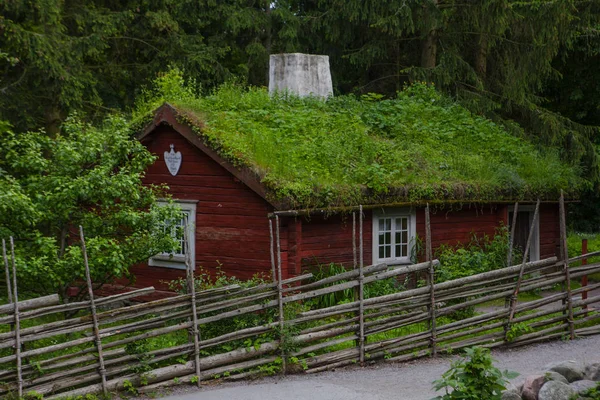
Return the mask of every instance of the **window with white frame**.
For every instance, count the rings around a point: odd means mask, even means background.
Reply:
[[[374,212],[373,217],[373,263],[383,263],[398,264],[411,263],[411,255],[414,242],[415,232],[415,216],[414,211],[401,209],[395,209],[393,210],[383,210],[379,212]]]
[[[192,266],[195,266],[195,229],[196,205],[197,201],[181,200],[174,202],[181,208],[181,217],[176,220],[165,221],[162,228],[169,233],[175,240],[177,244],[173,251],[158,254],[149,259],[149,266],[156,266],[180,269],[186,269],[185,261],[189,251],[189,258]]]

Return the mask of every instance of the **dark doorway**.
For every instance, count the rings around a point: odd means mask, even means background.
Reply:
[[[520,254],[524,254],[530,230],[534,212],[526,210],[523,211],[519,210],[517,214],[516,222],[513,245],[516,250],[517,248]],[[534,261],[538,259],[538,256],[536,251],[537,247],[537,230],[534,231],[528,257],[528,261]],[[510,211],[508,217],[508,224],[509,232],[511,232],[514,212]]]

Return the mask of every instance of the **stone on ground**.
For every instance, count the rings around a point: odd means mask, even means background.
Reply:
[[[597,384],[595,381],[587,380],[579,380],[581,381],[576,381],[571,383],[570,386],[572,388],[579,394],[581,394],[586,391],[590,389],[595,388]]]
[[[554,363],[548,365],[543,369],[557,372],[562,375],[570,382],[584,379],[584,369],[582,364],[576,361],[570,360],[572,361],[565,361]]]
[[[585,378],[589,380],[598,381],[600,381],[600,363],[594,363],[586,366],[585,373]]]
[[[501,399],[502,400],[522,400],[522,397],[518,394],[516,390],[512,389],[514,390],[508,390],[504,392],[503,393]]]
[[[522,395],[523,400],[537,400],[539,391],[546,381],[545,375],[532,375],[525,378],[524,382],[521,395]]]
[[[558,381],[567,384],[569,383],[567,379],[562,375],[557,372],[553,371],[547,371],[544,373],[545,381]]]
[[[541,389],[538,395],[538,400],[570,400],[571,397],[576,394],[573,388],[566,384],[561,382],[555,381],[549,381],[544,384]]]

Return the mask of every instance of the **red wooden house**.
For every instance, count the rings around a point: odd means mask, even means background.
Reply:
[[[166,104],[156,111],[152,123],[137,137],[158,159],[147,171],[145,182],[149,184],[167,184],[173,199],[179,203],[189,223],[189,247],[193,264],[213,273],[220,267],[228,274],[247,279],[257,273],[269,274],[271,270],[268,214],[284,207],[272,199],[258,177],[248,169],[235,167],[204,142],[196,132],[196,127],[179,116],[176,108]],[[305,267],[317,264],[340,263],[351,265],[353,260],[352,243],[352,219],[346,212],[326,216],[318,214],[281,218],[282,266],[284,277],[296,275]],[[379,262],[394,264],[410,263],[411,250],[417,236],[425,238],[424,215],[424,203],[418,202],[397,207],[393,204],[365,206],[364,232],[364,265]],[[469,241],[473,234],[493,236],[500,224],[508,225],[513,202],[467,202],[463,205],[437,202],[431,216],[432,240],[434,248],[443,243],[454,244]],[[137,277],[136,286],[142,287],[152,285],[161,290],[167,289],[163,282],[184,276],[183,253],[153,257],[147,264],[133,267],[132,271]],[[555,201],[541,204],[540,217],[535,228],[536,233],[530,250],[532,260],[556,255],[559,238],[558,205]],[[518,212],[516,241],[525,243],[534,208],[521,201]]]

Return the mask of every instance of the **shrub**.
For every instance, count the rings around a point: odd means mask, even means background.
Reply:
[[[509,242],[509,233],[507,227],[504,226],[497,229],[493,238],[491,239],[486,235],[479,237],[473,234],[471,241],[467,245],[461,244],[455,246],[443,245],[438,248],[436,252],[436,258],[438,258],[441,266],[436,273],[436,282],[443,282],[506,267]],[[513,260],[519,260],[521,256],[518,249],[513,249]]]
[[[493,361],[489,349],[478,347],[464,349],[468,358],[453,362],[450,369],[442,375],[442,378],[433,382],[434,389],[438,391],[445,388],[446,395],[436,397],[431,400],[450,400],[454,399],[469,400],[500,400],[502,393],[506,388],[507,380],[518,376],[516,372],[501,371],[493,365]]]

